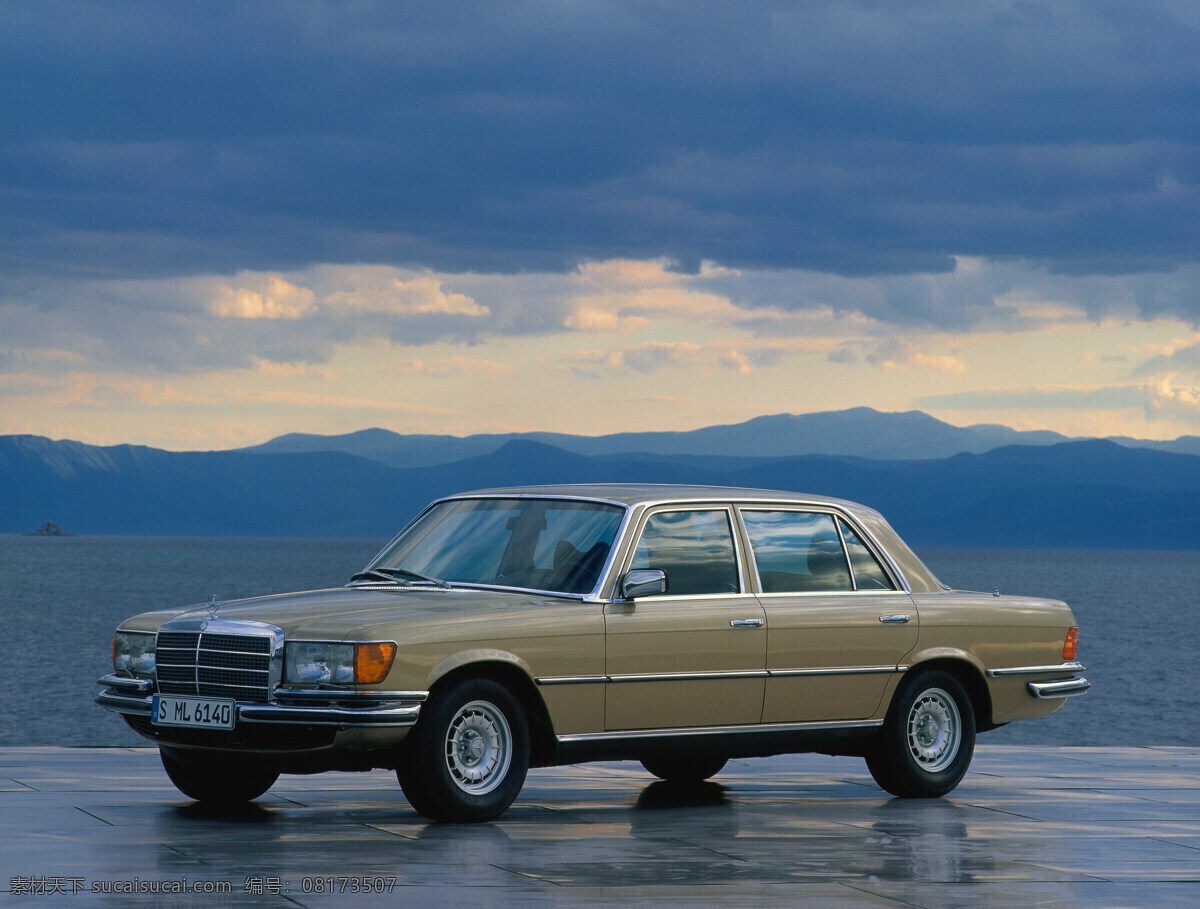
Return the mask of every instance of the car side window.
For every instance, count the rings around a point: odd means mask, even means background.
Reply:
[[[647,521],[630,567],[634,569],[661,569],[667,574],[669,595],[686,595],[736,593],[740,590],[738,567],[728,513],[723,510],[685,510],[654,513]]]
[[[839,523],[853,570],[856,587],[860,590],[894,590],[895,586],[876,558],[847,523],[839,518]]]
[[[791,511],[747,511],[741,513],[751,544],[763,593],[850,591],[854,589],[848,563],[832,515]]]

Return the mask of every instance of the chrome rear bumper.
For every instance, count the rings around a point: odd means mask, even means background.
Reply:
[[[1046,699],[1063,698],[1085,694],[1091,686],[1087,679],[1077,675],[1073,679],[1045,682],[1028,682],[1027,687],[1032,696],[1039,699]]]
[[[1027,690],[1035,699],[1050,699],[1063,698],[1085,694],[1092,685],[1081,675],[1075,674],[1071,678],[1046,681],[1032,681],[1027,683]],[[996,678],[1020,675],[1036,675],[1063,674],[1069,672],[1078,673],[1086,668],[1076,660],[1054,665],[1024,666],[997,668],[986,671],[989,678]]]

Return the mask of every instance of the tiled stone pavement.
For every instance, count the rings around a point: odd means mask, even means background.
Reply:
[[[173,790],[151,748],[0,748],[0,903],[5,906],[357,907],[534,905],[539,906],[1044,906],[1129,907],[1200,906],[1200,748],[1026,748],[983,744],[965,781],[947,798],[929,801],[891,800],[873,784],[861,760],[808,755],[734,761],[706,787],[682,797],[629,762],[534,770],[516,804],[496,823],[468,826],[431,826],[409,808],[390,772],[284,776],[269,793],[241,812],[201,809]],[[144,887],[229,886],[228,894],[105,894],[110,881]],[[373,882],[390,889],[387,893],[350,892]]]

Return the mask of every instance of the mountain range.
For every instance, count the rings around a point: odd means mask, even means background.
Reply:
[[[787,457],[805,454],[843,455],[868,458],[927,460],[949,457],[963,452],[979,454],[1008,444],[1047,446],[1077,440],[1051,431],[1021,431],[991,423],[957,428],[921,412],[884,413],[865,407],[798,415],[786,414],[761,416],[739,424],[713,426],[685,432],[650,432],[584,436],[541,432],[473,435],[465,437],[442,435],[403,435],[379,428],[342,435],[328,436],[292,433],[243,450],[256,453],[306,453],[335,450],[358,455],[392,466],[413,467],[439,464],[492,453],[507,442],[520,440],[538,442],[581,455],[599,456],[634,452],[675,456],[682,453],[733,456]],[[1109,440],[1124,446],[1200,455],[1200,436],[1186,436],[1166,441],[1113,437]]]
[[[0,436],[0,533],[23,533],[52,520],[73,534],[389,537],[432,498],[468,488],[562,482],[646,482],[767,487],[838,496],[867,503],[879,509],[915,545],[948,545],[1200,549],[1200,440],[1189,436],[1166,444],[1127,439],[1075,440],[1047,432],[1026,433],[999,426],[955,427],[918,412],[889,414],[859,407],[851,411],[762,417],[740,424],[680,432],[629,433],[591,437],[539,433],[458,437],[396,434],[378,428],[341,436],[285,435],[259,446],[234,451],[174,452],[134,445],[100,447],[33,436]]]

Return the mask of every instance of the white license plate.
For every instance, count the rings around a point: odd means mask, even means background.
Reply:
[[[213,699],[163,696],[155,695],[153,699],[152,722],[158,725],[164,725],[200,728],[233,729],[237,710],[233,699]]]

